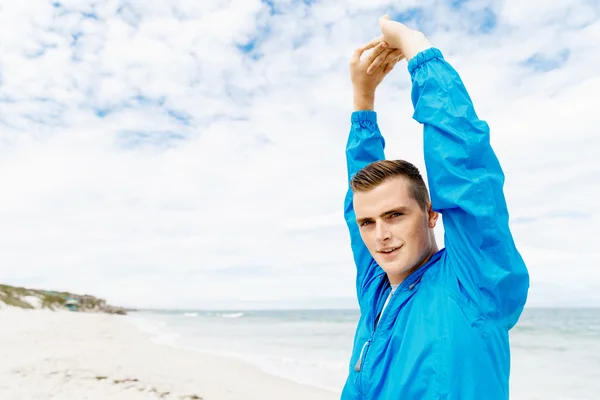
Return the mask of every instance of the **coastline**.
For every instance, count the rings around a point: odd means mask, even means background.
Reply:
[[[258,367],[241,360],[224,356],[181,349],[153,342],[150,334],[139,330],[128,316],[64,311],[28,310],[9,307],[0,309],[0,397],[7,400],[18,399],[46,399],[52,396],[63,399],[157,399],[259,399],[301,399],[332,400],[340,397],[337,393],[298,383],[263,371]]]

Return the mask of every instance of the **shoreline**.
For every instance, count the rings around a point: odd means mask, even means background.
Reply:
[[[301,383],[268,372],[246,360],[154,342],[152,333],[142,331],[136,326],[132,316],[79,313],[67,311],[29,310],[4,308],[0,310],[0,340],[3,345],[0,349],[0,392],[2,399],[45,399],[52,395],[58,398],[115,399],[131,400],[144,399],[247,399],[338,399],[339,395],[332,391]]]
[[[155,342],[151,334],[148,334],[148,339],[155,345],[170,348],[181,351],[196,353],[200,354],[202,356],[224,358],[232,361],[232,362],[244,364],[246,368],[259,370],[261,373],[277,379],[282,379],[291,383],[312,388],[313,389],[327,392],[334,395],[337,400],[341,393],[336,392],[335,388],[323,386],[316,384],[301,381],[285,374],[272,371],[258,364],[252,362],[246,359],[242,355],[236,354],[224,354],[218,351],[209,351],[207,350],[173,344],[159,343]]]
[[[212,351],[191,346],[185,346],[180,344],[176,344],[175,341],[165,340],[162,339],[163,335],[149,330],[143,326],[138,326],[139,321],[157,323],[160,321],[141,317],[137,317],[134,311],[123,318],[150,341],[157,346],[165,347],[181,351],[197,353],[203,356],[223,358],[236,363],[244,364],[247,368],[259,370],[262,373],[277,379],[282,379],[298,385],[309,387],[320,391],[324,391],[334,395],[337,400],[341,394],[341,387],[337,388],[324,386],[314,383],[304,382],[300,380],[281,372],[277,372],[255,362],[249,360],[241,354],[237,353],[224,353],[218,350]],[[179,333],[173,331],[173,335],[179,336]]]

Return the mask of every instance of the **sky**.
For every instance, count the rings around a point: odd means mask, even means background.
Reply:
[[[0,282],[15,285],[87,293],[127,307],[200,309],[356,307],[354,266],[343,214],[346,179],[345,146],[349,131],[352,96],[348,65],[353,50],[380,34],[376,20],[383,13],[423,32],[460,74],[474,102],[478,115],[491,126],[491,141],[506,175],[505,190],[513,235],[532,277],[527,307],[600,306],[599,196],[600,192],[600,116],[598,94],[600,90],[600,0],[417,1],[297,0],[42,1],[0,2]],[[411,160],[426,174],[422,149],[422,128],[412,117],[409,73],[403,60],[377,90],[375,107],[386,144],[386,157]],[[435,235],[443,246],[443,227],[439,223]]]

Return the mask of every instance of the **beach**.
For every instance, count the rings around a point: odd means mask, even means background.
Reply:
[[[218,311],[196,310],[149,310],[120,315],[63,311],[30,310],[5,307],[0,309],[0,400],[32,400],[179,399],[227,400],[232,399],[338,399],[346,377],[355,324],[359,315],[357,310],[233,310]],[[512,360],[510,398],[516,400],[597,400],[600,389],[600,309],[527,309],[511,334]]]
[[[338,399],[340,394],[302,384],[263,372],[258,367],[237,359],[193,351],[189,351],[155,343],[149,334],[138,329],[128,316],[64,311],[28,310],[7,307],[0,309],[0,400],[35,400],[39,399],[88,400],[186,399],[222,400],[247,399]]]

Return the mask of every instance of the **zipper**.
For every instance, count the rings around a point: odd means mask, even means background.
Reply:
[[[362,366],[364,363],[365,356],[373,337],[381,323],[382,313],[383,310],[380,310],[378,315],[376,318],[370,337],[363,345],[357,361],[353,369],[357,372],[361,372]],[[406,287],[402,288],[403,290],[401,290],[402,284],[395,292],[391,294],[389,301],[391,303],[392,298],[397,295],[398,292],[402,292]],[[411,291],[417,283],[421,280],[421,275],[413,283],[408,285],[408,290]],[[389,308],[389,302],[388,305]]]
[[[373,328],[371,329],[371,333],[370,337],[363,345],[357,361],[353,369],[357,372],[361,372],[362,366],[363,365],[365,356],[371,341],[377,329],[378,323],[377,323],[379,318],[380,320],[381,316],[381,310],[377,310],[379,311],[375,320]],[[391,302],[391,297],[390,300]]]
[[[356,372],[360,372],[361,370],[362,365],[363,361],[363,357],[365,353],[365,349],[369,346],[371,339],[369,339],[364,343],[362,348],[358,359],[356,364],[354,368]]]
[[[389,300],[391,302],[393,297],[397,296],[406,290],[411,291],[421,279],[424,272],[436,261],[441,257],[442,252],[440,251],[433,255],[427,263],[418,270],[416,279],[405,279],[392,295]],[[381,319],[385,317],[380,313],[383,311],[378,309],[379,312],[378,317],[373,323],[369,339],[363,344],[359,357],[354,367],[355,372],[361,372],[371,342],[377,330],[382,323]],[[360,373],[357,378],[356,385],[357,383],[357,390],[359,393],[363,391],[363,377],[364,373]],[[389,308],[391,304],[387,304]]]

